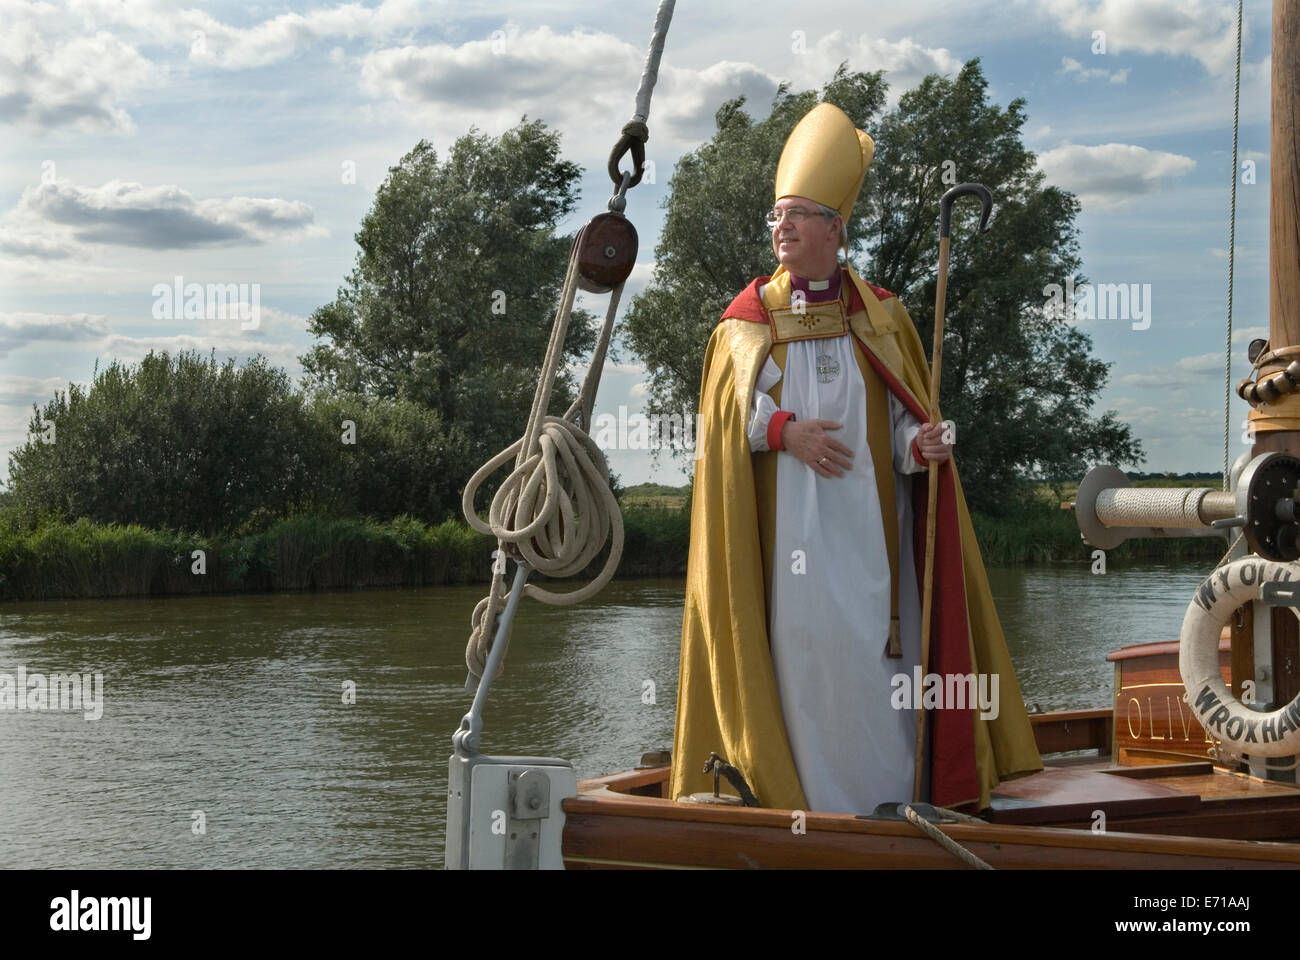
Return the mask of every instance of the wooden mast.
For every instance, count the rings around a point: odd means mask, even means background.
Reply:
[[[1272,41],[1272,95],[1270,178],[1270,331],[1279,343],[1300,344],[1300,139],[1300,3],[1289,0],[1275,0]],[[1288,449],[1295,450],[1296,433],[1288,433],[1293,443]]]
[[[1271,348],[1300,344],[1300,140],[1300,20],[1300,0],[1274,0],[1272,28],[1270,191],[1269,251],[1270,255],[1269,340]],[[1300,691],[1300,631],[1295,617],[1288,608],[1272,609],[1273,701],[1285,704]],[[1258,432],[1251,456],[1276,450],[1300,457],[1300,430]],[[1279,370],[1281,365],[1270,365],[1264,372]]]

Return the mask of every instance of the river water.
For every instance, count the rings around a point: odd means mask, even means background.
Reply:
[[[441,868],[450,737],[470,703],[462,654],[471,614],[485,587],[444,587],[419,590],[18,603],[0,606],[0,705],[5,674],[102,674],[102,716],[87,720],[85,709],[0,710],[0,867],[115,868]],[[547,607],[523,601],[504,673],[494,685],[485,716],[484,752],[570,758],[582,778],[632,768],[643,752],[672,745],[684,580],[615,580],[595,600],[576,607]],[[990,568],[990,579],[1026,702],[1045,710],[1110,706],[1113,671],[1104,654],[1125,644],[1176,638],[1187,604],[1204,571],[1195,567],[1148,566],[1096,576],[1082,566]]]

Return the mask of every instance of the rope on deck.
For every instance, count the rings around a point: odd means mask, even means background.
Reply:
[[[986,870],[994,870],[991,865],[941,831],[938,827],[928,821],[915,811],[910,804],[901,805],[905,817],[928,837],[968,865],[975,869]],[[936,811],[942,815],[966,823],[985,823],[980,819],[945,808],[935,807]]]

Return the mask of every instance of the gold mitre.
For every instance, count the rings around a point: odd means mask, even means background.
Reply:
[[[874,141],[865,133],[855,128],[851,119],[838,107],[823,101],[801,119],[787,139],[779,161],[775,183],[775,200],[790,196],[804,197],[838,210],[847,223],[874,153]]]

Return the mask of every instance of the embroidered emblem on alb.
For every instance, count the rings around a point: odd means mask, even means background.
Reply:
[[[840,372],[840,363],[833,357],[829,355],[823,354],[816,357],[816,371],[819,382],[824,383],[828,383],[837,378]]]

